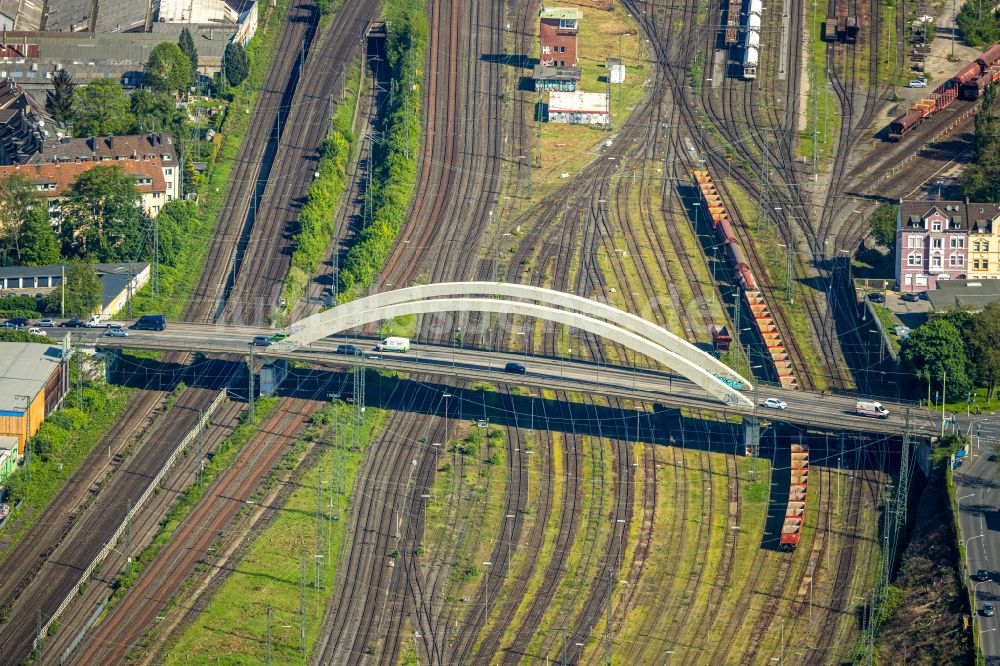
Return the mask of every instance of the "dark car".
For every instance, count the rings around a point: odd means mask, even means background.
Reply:
[[[526,374],[526,369],[524,365],[520,363],[514,362],[510,362],[505,365],[504,372],[515,374]]]
[[[254,337],[252,341],[252,345],[257,346],[269,346],[273,344],[273,340],[268,336],[259,335]]]
[[[920,300],[919,296],[914,292],[908,292],[901,295],[901,300],[908,302],[916,302]]]
[[[22,317],[16,317],[8,320],[7,323],[14,327],[19,328],[26,327],[30,321],[26,318]]]
[[[354,345],[348,344],[339,344],[336,348],[335,353],[338,354],[353,356],[361,356],[365,353],[362,350]]]
[[[874,303],[885,303],[885,298],[883,294],[879,292],[872,292],[867,295],[868,300]]]
[[[131,327],[132,329],[139,330],[148,330],[161,331],[165,329],[166,323],[165,315],[159,314],[151,314],[149,315],[142,315]]]
[[[981,611],[982,615],[987,617],[991,617],[995,615],[995,608],[993,604],[989,603],[983,605],[983,607]]]
[[[918,293],[918,298],[922,300],[929,300],[929,297],[927,291],[921,291],[919,292]]]
[[[86,326],[84,322],[78,319],[71,319],[61,323],[60,327],[75,328],[79,328]]]
[[[983,569],[979,569],[974,578],[979,581],[988,581],[990,578],[990,571]]]

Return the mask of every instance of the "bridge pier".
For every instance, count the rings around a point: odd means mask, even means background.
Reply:
[[[753,458],[759,455],[760,439],[761,428],[760,427],[760,419],[752,416],[743,417],[745,454]]]
[[[285,379],[288,373],[288,360],[277,359],[275,360],[270,360],[262,364],[260,371],[259,378],[260,396],[270,396],[274,394],[277,389]]]
[[[121,349],[105,348],[103,352],[105,359],[105,382],[108,384],[114,384],[114,374],[116,371],[122,356]]]

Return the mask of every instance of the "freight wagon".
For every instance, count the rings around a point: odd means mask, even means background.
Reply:
[[[889,141],[899,141],[925,118],[949,106],[957,97],[971,101],[979,99],[986,87],[996,84],[1000,78],[1000,44],[996,44],[984,52],[979,58],[963,67],[950,79],[941,85],[928,97],[919,101],[908,110],[890,123],[888,137]]]
[[[795,550],[799,542],[803,528],[807,497],[809,469],[809,453],[807,445],[793,444],[791,448],[791,477],[789,491],[789,499],[786,509],[786,513],[781,532],[779,550],[790,552]]]
[[[738,43],[738,38],[742,8],[742,0],[728,0],[727,18],[725,36],[725,42],[726,46],[736,46]]]
[[[762,0],[749,0],[745,23],[746,37],[743,61],[743,79],[751,80],[756,78],[759,61],[759,55],[761,46],[760,37],[762,10]]]

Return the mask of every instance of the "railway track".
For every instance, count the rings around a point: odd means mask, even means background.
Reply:
[[[283,455],[289,445],[305,425],[308,415],[321,404],[308,401],[291,399],[285,401],[243,450],[237,463],[227,469],[213,484],[206,497],[178,527],[171,540],[150,564],[134,587],[88,637],[87,643],[75,657],[78,663],[118,663],[124,661],[132,648],[194,568],[255,490],[262,477]]]

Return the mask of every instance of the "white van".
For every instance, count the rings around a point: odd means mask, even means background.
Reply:
[[[410,350],[410,342],[409,338],[401,337],[389,337],[376,344],[375,349],[379,351],[406,352]]]
[[[857,401],[856,406],[856,413],[860,416],[872,417],[886,419],[891,413],[878,402]]]

